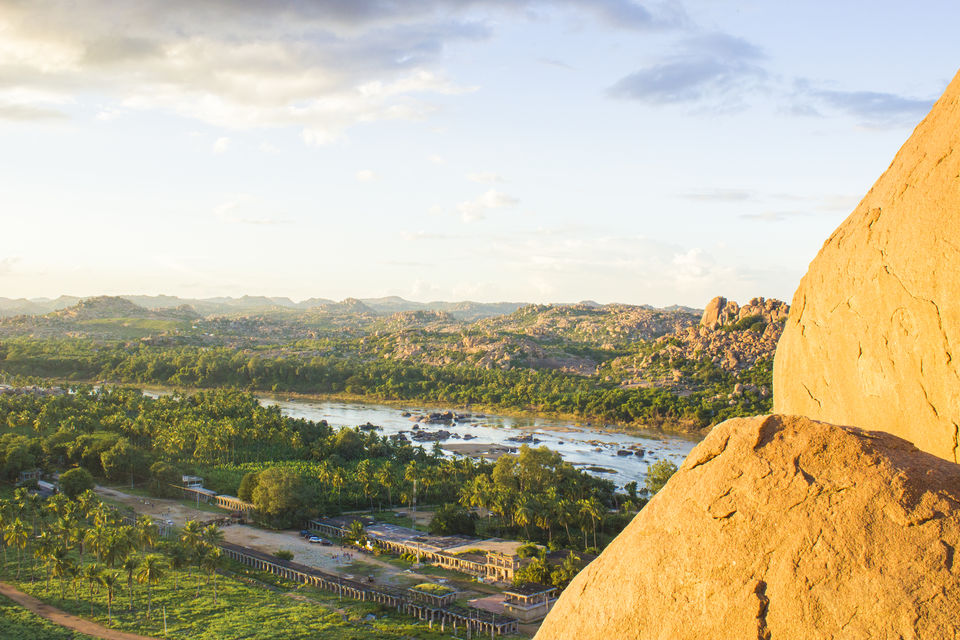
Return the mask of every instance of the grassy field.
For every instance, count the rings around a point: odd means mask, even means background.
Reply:
[[[0,638],[7,640],[94,640],[92,637],[69,630],[54,624],[28,611],[5,597],[0,596]]]
[[[90,607],[89,586],[85,581],[78,581],[79,598],[75,598],[73,584],[65,584],[66,597],[61,598],[60,583],[55,578],[47,587],[45,570],[38,569],[35,582],[30,581],[26,560],[20,581],[15,581],[16,563],[10,550],[5,565],[0,558],[0,572],[6,581],[17,584],[21,590],[64,610],[114,628],[174,640],[209,640],[253,638],[260,640],[284,639],[367,640],[414,638],[432,640],[449,637],[391,609],[345,599],[338,603],[336,596],[278,581],[272,588],[230,576],[220,576],[217,580],[217,602],[213,597],[213,587],[203,575],[197,597],[197,576],[184,571],[168,571],[167,576],[152,589],[152,617],[146,618],[147,598],[145,585],[134,584],[134,610],[129,610],[130,603],[125,574],[121,574],[120,582],[114,594],[112,622],[108,623],[105,587],[93,592],[93,615]],[[62,635],[45,635],[44,620],[34,618],[12,603],[5,601],[6,607],[0,620],[0,631],[10,626],[11,632],[0,633],[1,638],[17,638],[14,632],[25,628],[23,638],[73,638],[67,631]],[[164,611],[166,615],[167,632],[164,637]],[[36,634],[31,629],[30,624],[38,625]],[[376,620],[365,620],[371,613]]]

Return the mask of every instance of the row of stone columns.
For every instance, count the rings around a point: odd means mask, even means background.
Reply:
[[[224,547],[224,551],[228,557],[262,571],[267,571],[291,580],[314,585],[322,589],[363,601],[370,599],[381,604],[395,607],[398,611],[426,621],[431,629],[436,621],[444,632],[447,622],[452,624],[455,634],[458,622],[464,625],[470,638],[473,632],[501,635],[518,631],[517,622],[496,625],[489,621],[411,602],[397,596],[376,590],[355,588],[340,581],[309,574],[262,559],[236,550]]]

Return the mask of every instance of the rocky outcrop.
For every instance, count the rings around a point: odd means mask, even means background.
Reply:
[[[707,331],[711,331],[740,322],[744,322],[750,319],[760,320],[767,324],[780,322],[788,316],[789,306],[782,301],[760,297],[751,299],[749,303],[741,307],[734,301],[729,301],[725,298],[719,296],[708,302],[700,321],[700,326]]]
[[[797,290],[774,363],[774,411],[892,432],[914,442],[920,449],[957,462],[960,427],[960,177],[960,77],[959,73],[860,204],[825,243]]]
[[[960,541],[960,467],[918,450],[898,436],[813,421],[802,417],[774,415],[724,422],[696,447],[672,479],[593,563],[580,573],[562,595],[536,636],[536,640],[687,639],[911,639],[960,637],[960,568],[955,553]]]

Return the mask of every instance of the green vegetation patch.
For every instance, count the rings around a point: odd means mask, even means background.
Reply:
[[[421,583],[411,588],[422,592],[440,596],[455,592],[453,591],[455,590],[448,586],[434,583]]]
[[[67,629],[46,620],[4,597],[0,595],[0,638],[7,640],[94,640],[93,637]]]

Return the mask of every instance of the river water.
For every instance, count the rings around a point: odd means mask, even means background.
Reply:
[[[468,420],[454,426],[439,424],[419,424],[420,428],[433,432],[443,429],[452,433],[451,438],[441,442],[441,446],[482,445],[500,445],[519,448],[523,444],[509,439],[530,435],[535,441],[526,443],[531,447],[544,446],[561,454],[564,460],[596,476],[612,480],[619,489],[632,480],[643,487],[648,466],[664,458],[679,466],[697,443],[699,438],[649,429],[636,429],[627,434],[605,430],[566,420],[546,417],[518,417],[486,413],[472,415]],[[392,406],[365,403],[282,398],[258,394],[257,399],[265,406],[278,405],[284,415],[318,422],[324,419],[330,426],[351,428],[369,423],[382,428],[376,432],[381,435],[391,435],[403,432],[410,438],[417,416],[439,411],[422,405]],[[171,394],[167,389],[143,389],[144,394],[154,397]],[[431,450],[433,442],[423,442],[424,449]],[[617,455],[622,450],[632,450],[632,455]],[[465,435],[474,436],[464,441]]]
[[[635,480],[642,488],[648,466],[661,459],[670,460],[679,466],[696,444],[699,439],[654,430],[632,431],[630,435],[596,429],[569,421],[543,417],[514,417],[485,413],[482,418],[475,414],[463,423],[452,426],[437,424],[420,424],[421,428],[431,431],[445,430],[456,436],[444,441],[440,445],[479,444],[494,444],[518,447],[522,444],[508,439],[529,434],[540,442],[529,442],[529,446],[545,446],[560,453],[565,460],[599,477],[611,479],[618,487]],[[404,431],[409,438],[415,421],[402,415],[405,411],[416,416],[438,411],[414,404],[403,407],[361,403],[278,398],[259,396],[261,403],[278,405],[285,415],[317,421],[323,420],[335,427],[355,427],[369,422],[382,428],[378,433],[389,436]],[[617,450],[644,450],[644,457],[618,455]],[[433,442],[423,442],[424,449],[432,448]],[[469,434],[475,437],[466,441],[462,437]],[[602,468],[606,471],[592,470],[586,467]]]

